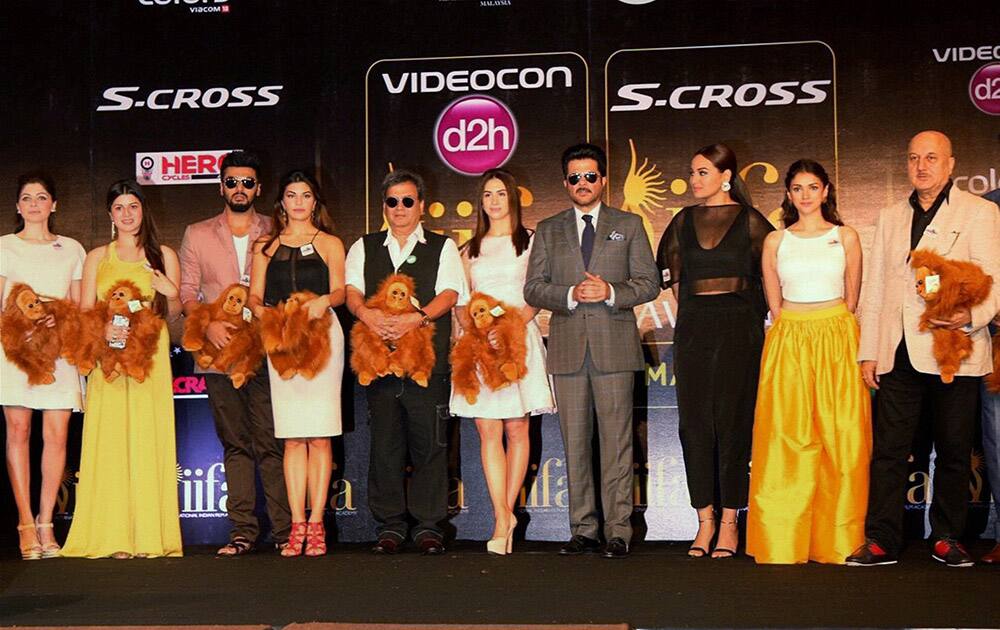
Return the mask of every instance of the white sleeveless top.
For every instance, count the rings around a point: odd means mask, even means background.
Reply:
[[[838,226],[834,226],[830,231],[818,237],[804,238],[797,236],[789,230],[785,230],[777,251],[777,271],[781,286],[783,298],[791,302],[806,303],[822,302],[844,297],[844,276],[846,265],[846,257]]]

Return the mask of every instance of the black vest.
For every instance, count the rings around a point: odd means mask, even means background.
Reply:
[[[396,271],[393,266],[388,249],[384,244],[387,235],[387,231],[368,234],[363,237],[365,256],[364,276],[366,289],[364,298],[369,298],[376,293],[382,280],[396,272],[412,277],[415,283],[416,294],[421,306],[425,306],[436,297],[435,289],[440,261],[441,252],[448,238],[425,230],[424,235],[426,243],[417,243],[410,255]],[[446,373],[450,372],[449,355],[452,326],[450,313],[435,320],[434,347],[436,358],[433,373]]]

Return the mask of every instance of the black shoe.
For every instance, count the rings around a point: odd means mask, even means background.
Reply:
[[[937,541],[933,547],[932,558],[951,567],[971,567],[976,563],[960,543],[952,539],[948,539],[944,538]]]
[[[416,541],[419,548],[422,554],[428,556],[432,556],[443,555],[445,552],[445,548],[441,539],[435,536],[427,535]]]
[[[379,539],[370,551],[378,555],[393,555],[398,554],[402,546],[400,540],[391,536],[385,536]]]
[[[622,538],[614,537],[608,541],[603,553],[603,557],[615,559],[624,558],[629,555],[629,550],[628,545]]]
[[[559,555],[576,555],[584,553],[590,553],[597,552],[600,548],[600,544],[598,540],[593,539],[580,535],[575,535],[565,544],[560,548]]]
[[[886,552],[878,543],[873,540],[868,540],[845,559],[846,566],[872,566],[889,565],[897,563],[897,557]]]

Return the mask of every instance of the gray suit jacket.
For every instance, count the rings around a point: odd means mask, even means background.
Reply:
[[[615,305],[581,303],[571,312],[567,306],[569,288],[584,280],[584,267],[574,211],[572,207],[539,223],[534,238],[524,291],[527,304],[551,311],[547,364],[548,372],[554,374],[572,374],[581,368],[588,346],[595,365],[602,372],[636,371],[645,368],[633,307],[655,299],[659,293],[658,273],[640,216],[602,205],[598,220],[589,272],[600,276],[614,287]]]

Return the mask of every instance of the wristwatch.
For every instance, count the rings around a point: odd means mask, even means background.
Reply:
[[[424,310],[418,308],[417,311],[421,314],[422,318],[421,322],[420,327],[426,327],[431,324],[431,320]]]

